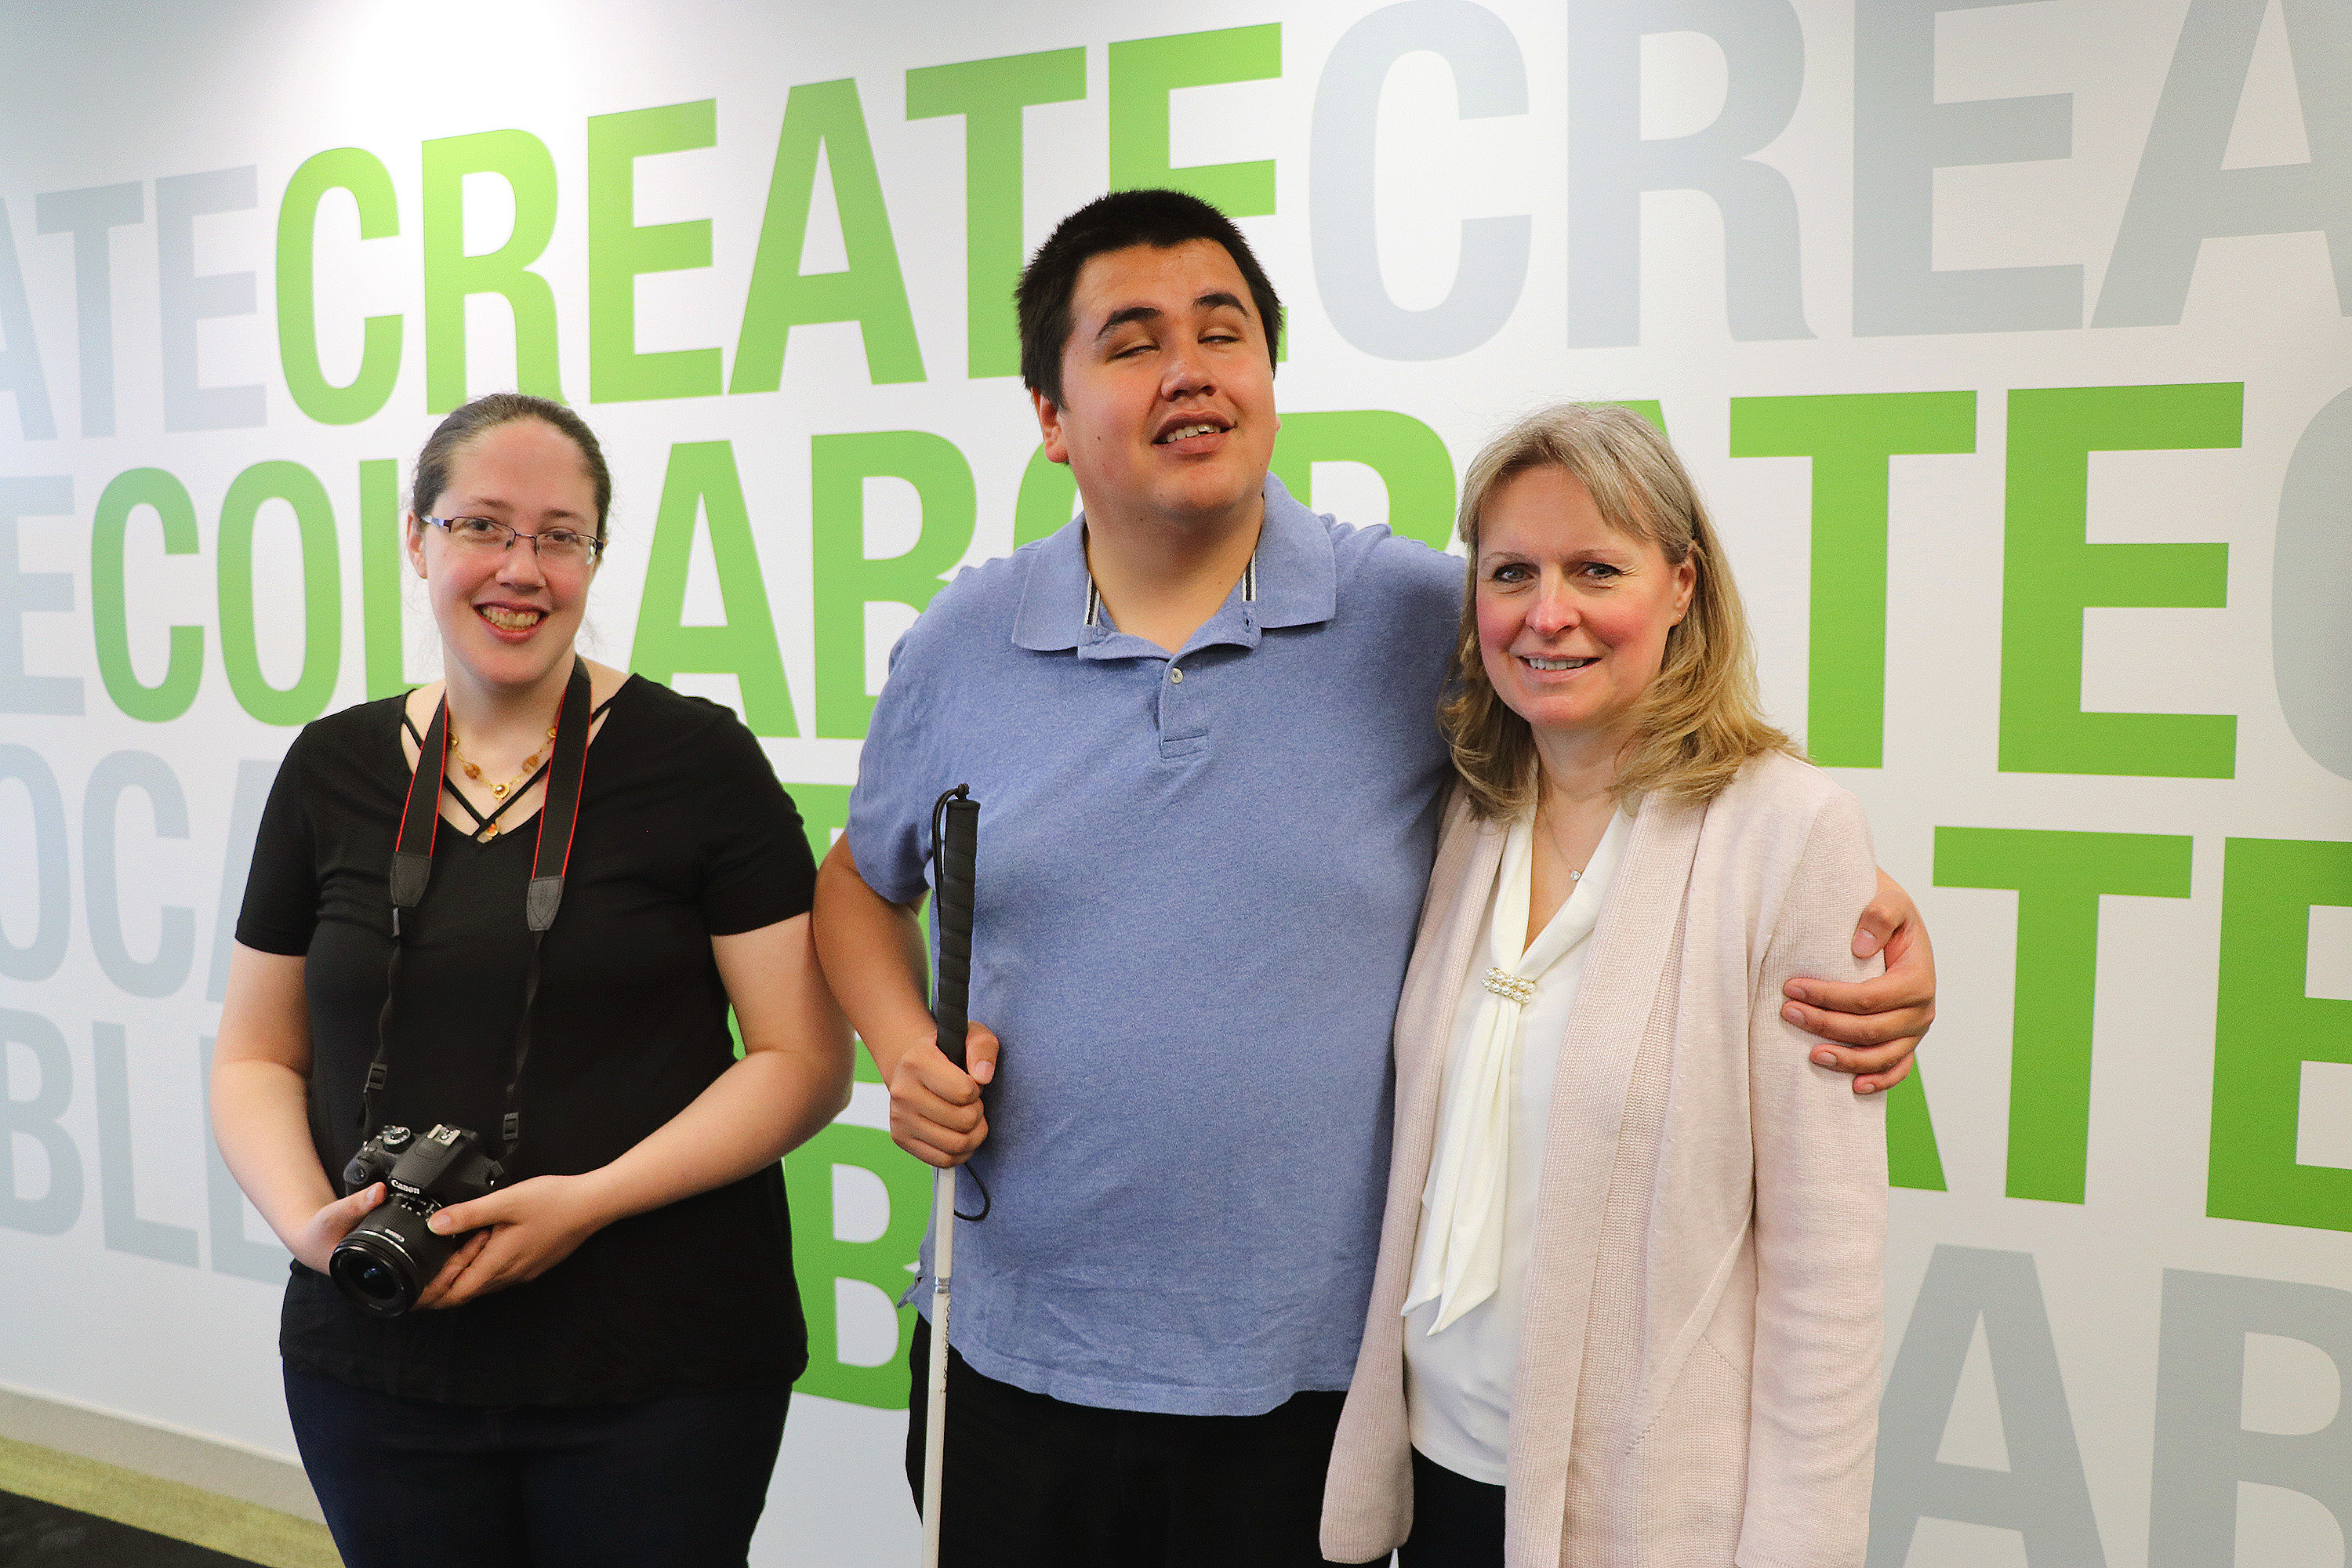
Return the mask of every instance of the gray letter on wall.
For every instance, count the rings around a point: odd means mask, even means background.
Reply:
[[[2342,1533],[2352,1537],[2352,1398],[2340,1395],[2333,1419],[2319,1431],[2291,1436],[2242,1428],[2246,1335],[2257,1333],[2300,1341],[2324,1351],[2335,1363],[2340,1389],[2352,1389],[2352,1292],[2321,1286],[2168,1269],[2165,1273],[2158,1373],[2148,1568],[2230,1568],[2236,1560],[2238,1483],[2248,1481],[2301,1491],[2331,1510]]]
[[[1408,310],[1395,304],[1382,279],[1376,224],[1374,153],[1380,101],[1390,70],[1402,56],[1424,49],[1443,56],[1454,73],[1462,120],[1525,114],[1528,105],[1524,63],[1511,30],[1492,11],[1465,0],[1406,0],[1370,14],[1343,35],[1329,57],[1316,96],[1311,146],[1310,228],[1318,284],[1327,311],[1342,338],[1367,353],[1399,361],[1432,361],[1468,353],[1498,332],[1517,303],[1527,275],[1531,219],[1525,216],[1480,217],[1462,223],[1456,279],[1444,301],[1426,310]]]
[[[251,759],[239,761],[224,849],[215,935],[209,968],[205,999],[215,1002],[224,1001],[235,933],[261,816],[278,766],[275,763]]]
[[[265,389],[258,384],[210,388],[200,386],[197,325],[205,320],[257,313],[256,275],[251,271],[198,276],[195,272],[194,221],[198,216],[252,209],[257,206],[257,169],[247,167],[162,178],[155,181],[161,331],[161,372],[165,428],[171,432],[259,426],[265,423]]]
[[[1908,1556],[1916,1522],[1923,1516],[2020,1531],[2030,1568],[2101,1568],[2105,1561],[2032,1255],[1939,1244],[1932,1255],[1883,1397],[1868,1558],[1869,1568],[1899,1568]],[[1982,1319],[2010,1468],[2007,1472],[1940,1462],[1937,1456],[1977,1323]]]
[[[2094,316],[2096,327],[2179,323],[2204,237],[2326,230],[2341,312],[2352,315],[2352,32],[2341,0],[2284,0],[2283,8],[2311,159],[2306,163],[2236,169],[2221,168],[2265,8],[2265,0],[2194,0],[2186,17]]]
[[[2282,706],[2294,738],[2313,759],[2340,776],[2352,780],[2352,515],[2345,502],[2352,493],[2352,390],[2334,397],[2313,419],[2296,445],[2282,487],[2274,553],[2272,626],[2274,673]]]
[[[32,939],[23,946],[15,945],[0,929],[0,976],[36,983],[55,974],[63,961],[69,933],[70,897],[66,815],[56,776],[41,755],[22,744],[0,743],[0,784],[13,779],[24,785],[28,800],[37,915]],[[13,873],[22,877],[21,861]]]
[[[131,1126],[125,1030],[119,1024],[94,1022],[93,1034],[104,1242],[108,1248],[194,1268],[198,1264],[197,1239],[193,1229],[142,1218],[135,1210],[134,1140]]]
[[[283,1281],[288,1272],[288,1253],[276,1243],[255,1243],[245,1235],[246,1200],[217,1146],[209,1121],[209,1088],[215,1041],[213,1036],[200,1037],[198,1058],[200,1094],[198,1103],[206,1109],[205,1131],[210,1264],[214,1272],[270,1283]]]
[[[68,517],[73,509],[71,479],[65,477],[0,478],[0,712],[53,715],[80,715],[84,710],[81,680],[74,677],[26,674],[26,616],[32,612],[71,612],[74,604],[73,577],[68,573],[25,573],[20,566],[19,523],[24,517]]]
[[[149,796],[157,837],[184,839],[190,835],[186,800],[175,775],[161,758],[144,752],[126,751],[109,754],[93,768],[86,787],[84,807],[86,910],[93,950],[105,974],[125,992],[142,997],[166,997],[175,993],[189,975],[194,955],[194,911],[186,907],[166,906],[160,910],[158,947],[153,958],[142,962],[130,955],[121,931],[115,818],[123,794],[135,788]]]
[[[1937,103],[1935,100],[1935,21],[1939,13],[2014,4],[2014,0],[1873,0],[1856,7],[1854,78],[1853,331],[1857,336],[2042,330],[2080,327],[2083,305],[2082,267],[2074,265],[1937,271],[1933,266],[1933,190],[1937,168],[2068,158],[2072,149],[2072,95]]]
[[[4,202],[0,204],[0,391],[14,393],[21,434],[27,439],[52,439],[57,433],[11,225]]]
[[[1712,196],[1723,215],[1727,326],[1737,341],[1809,339],[1813,335],[1803,316],[1799,226],[1794,195],[1782,174],[1750,156],[1780,137],[1795,111],[1803,82],[1803,38],[1797,15],[1786,0],[1579,0],[1570,7],[1569,342],[1571,347],[1631,345],[1638,342],[1640,309],[1640,195],[1647,190],[1694,189]],[[1687,136],[1644,141],[1640,134],[1640,45],[1643,35],[1693,30],[1715,38],[1727,58],[1727,84],[1723,110],[1712,125]]]
[[[71,1229],[79,1216],[84,1184],[79,1152],[58,1121],[71,1100],[71,1064],[63,1036],[45,1016],[0,1007],[0,1225],[42,1236],[61,1235]],[[34,1139],[46,1155],[47,1187],[38,1197],[27,1197],[16,1191],[14,1140],[20,1135]],[[18,1097],[11,1081],[11,1044],[27,1047],[38,1069],[37,1089],[30,1097]]]
[[[41,234],[72,233],[74,248],[82,433],[86,437],[115,435],[114,360],[111,303],[111,228],[142,223],[146,212],[142,188],[136,182],[41,195],[37,201],[37,224]]]

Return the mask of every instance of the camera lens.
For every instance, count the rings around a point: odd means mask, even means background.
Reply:
[[[346,1279],[353,1289],[372,1301],[389,1301],[400,1292],[400,1283],[396,1275],[381,1262],[367,1259],[346,1271]]]
[[[454,1241],[433,1234],[426,1226],[427,1215],[397,1200],[382,1205],[341,1241],[331,1257],[329,1274],[346,1299],[374,1316],[390,1317],[404,1314],[455,1248]]]

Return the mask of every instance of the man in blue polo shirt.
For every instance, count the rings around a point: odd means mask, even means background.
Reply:
[[[1038,250],[1019,289],[1024,367],[1049,457],[1072,466],[1085,511],[1057,534],[958,576],[900,642],[865,747],[847,832],[821,870],[816,921],[825,971],[890,1087],[893,1138],[934,1166],[970,1162],[993,1200],[990,1218],[961,1232],[944,1514],[951,1563],[1315,1564],[1322,1477],[1363,1318],[1387,1170],[1388,1040],[1451,767],[1433,714],[1460,613],[1461,563],[1379,529],[1355,530],[1307,511],[1267,471],[1277,422],[1271,388],[1280,303],[1237,230],[1205,203],[1171,192],[1121,192],[1080,209]],[[934,1047],[918,929],[933,798],[961,783],[982,803],[971,1015],[969,1077]],[[1837,1052],[1839,1065],[1893,1082],[1929,1015],[1932,972],[1922,943],[1884,983],[1815,995],[1860,1016],[1804,1026],[1877,1050]],[[1910,914],[1898,891],[1871,921],[1881,936]],[[909,1479],[924,1410],[917,1376]]]

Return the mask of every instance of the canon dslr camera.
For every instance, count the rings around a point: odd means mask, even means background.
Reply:
[[[347,1234],[331,1253],[329,1275],[352,1303],[377,1316],[394,1317],[407,1310],[466,1237],[439,1236],[427,1229],[427,1220],[442,1208],[480,1197],[493,1189],[503,1171],[481,1151],[478,1134],[461,1128],[438,1125],[420,1139],[404,1127],[388,1127],[359,1150],[344,1171],[344,1181],[354,1193],[380,1180],[386,1184],[387,1198]]]

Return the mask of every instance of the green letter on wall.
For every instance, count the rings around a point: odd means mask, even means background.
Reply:
[[[289,726],[303,724],[325,711],[334,690],[341,640],[340,562],[331,503],[323,486],[310,470],[289,461],[268,461],[250,466],[233,480],[223,501],[217,549],[219,628],[223,660],[232,691],[247,712],[263,722]],[[298,526],[304,578],[304,655],[299,673],[291,688],[269,686],[258,664],[252,574],[255,527],[259,508],[275,500],[289,503]]]
[[[405,556],[397,461],[391,459],[364,459],[359,465],[359,552],[361,565],[362,618],[364,679],[367,696],[372,700],[400,693],[413,684],[405,679],[401,579],[408,565]]]
[[[2227,778],[2234,775],[2234,715],[2096,712],[2081,710],[2083,613],[2086,607],[2222,607],[2226,601],[2228,546],[2221,543],[2090,543],[2085,540],[2089,453],[2240,446],[2242,384],[2221,384],[2013,390],[2009,397],[1999,767],[2006,772]]]
[[[908,120],[962,115],[965,128],[968,378],[1017,374],[1020,349],[1012,295],[1027,254],[1024,239],[1024,142],[1023,114],[1026,107],[1086,98],[1085,50],[1069,48],[908,70],[906,81]]]
[[[466,300],[472,294],[498,294],[507,299],[514,320],[516,381],[520,390],[561,401],[554,293],[545,279],[529,269],[553,237],[558,180],[551,157],[538,138],[517,129],[425,141],[423,145],[423,266],[428,410],[445,414],[467,401]],[[515,214],[511,234],[499,249],[476,256],[465,253],[463,182],[472,174],[496,174],[510,185]]]
[[[1042,442],[1025,467],[1016,497],[1014,548],[1050,535],[1067,524],[1076,513],[1078,499],[1075,477],[1066,464],[1055,463],[1046,457]]]
[[[1405,415],[1386,410],[1300,413],[1283,416],[1270,467],[1296,500],[1311,506],[1313,465],[1319,462],[1355,462],[1370,468],[1381,476],[1389,495],[1389,526],[1393,533],[1445,549],[1454,523],[1455,478],[1449,452],[1433,429]]]
[[[2227,841],[2215,1043],[2207,1214],[2210,1216],[2352,1232],[2352,1170],[2297,1163],[2302,1067],[2305,1062],[2352,1063],[2352,1001],[2306,995],[2310,910],[2314,906],[2352,907],[2352,843],[2233,838]]]
[[[1728,453],[1734,457],[1807,457],[1811,458],[1811,525],[1807,751],[1822,766],[1874,768],[1883,766],[1889,468],[1892,456],[1975,451],[1975,393],[1965,391],[1732,398]]]
[[[610,402],[714,395],[722,392],[720,351],[715,347],[639,353],[636,348],[635,279],[642,274],[707,268],[711,264],[710,223],[706,219],[639,226],[635,222],[635,159],[715,146],[715,100],[707,100],[588,117],[586,143],[591,400]]]
[[[1108,52],[1109,184],[1112,189],[1165,187],[1186,191],[1214,205],[1230,217],[1270,215],[1276,211],[1275,161],[1171,167],[1169,95],[1181,89],[1278,78],[1281,73],[1281,25],[1261,25],[1111,43]]]
[[[854,79],[794,86],[788,98],[743,316],[730,391],[737,394],[777,391],[790,332],[794,326],[855,320],[860,326],[872,384],[922,381],[924,374],[884,197]],[[829,170],[847,262],[846,270],[813,275],[799,272],[821,153]]]
[[[839,1360],[837,1296],[842,1282],[874,1288],[893,1304],[915,1279],[910,1270],[926,1230],[931,1184],[929,1169],[898,1151],[886,1131],[836,1121],[791,1153],[783,1163],[787,1201],[793,1218],[793,1267],[807,1322],[811,1362],[795,1386],[796,1392],[890,1410],[903,1409],[909,1391],[904,1356],[913,1309],[897,1310],[898,1337],[892,1353],[871,1366]],[[889,1214],[880,1236],[866,1240],[843,1240],[835,1234],[834,1187],[841,1167],[869,1173],[884,1185]]]
[[[739,679],[746,724],[756,735],[793,736],[799,733],[739,475],[729,441],[674,443],[661,497],[630,661],[632,670],[667,684],[677,673],[728,673]],[[688,566],[698,515],[706,519],[727,621],[717,626],[682,625]]]
[[[942,574],[959,563],[971,544],[976,521],[976,493],[971,469],[956,447],[941,437],[920,430],[816,436],[812,438],[812,534],[818,735],[837,738],[863,738],[874,704],[866,689],[866,606],[873,603],[902,603],[920,611],[942,585]],[[921,523],[918,539],[905,553],[877,560],[866,554],[864,487],[868,478],[898,478],[911,483],[920,500]]]
[[[397,313],[365,319],[361,365],[352,383],[339,387],[327,380],[318,358],[314,281],[315,229],[320,201],[330,189],[350,191],[357,205],[360,238],[367,241],[398,235],[396,199],[389,173],[373,154],[354,147],[318,153],[299,166],[290,180],[281,204],[277,245],[277,296],[281,363],[290,395],[303,413],[322,424],[360,424],[381,410],[390,396],[398,374],[404,324]]]
[[[120,710],[131,719],[157,722],[177,719],[191,707],[201,680],[204,633],[198,625],[173,625],[169,630],[167,664],[162,679],[152,687],[140,682],[131,665],[128,643],[125,550],[130,516],[140,507],[155,511],[166,555],[197,554],[201,548],[194,505],[184,487],[172,474],[156,468],[128,470],[108,484],[93,516],[91,541],[91,608],[98,661],[106,689]]]
[[[2006,1193],[2011,1196],[2080,1204],[2084,1199],[2100,900],[2103,895],[2186,898],[2190,894],[2191,837],[2179,836],[1939,827],[1936,831],[1936,885],[2016,890],[2018,901]]]

